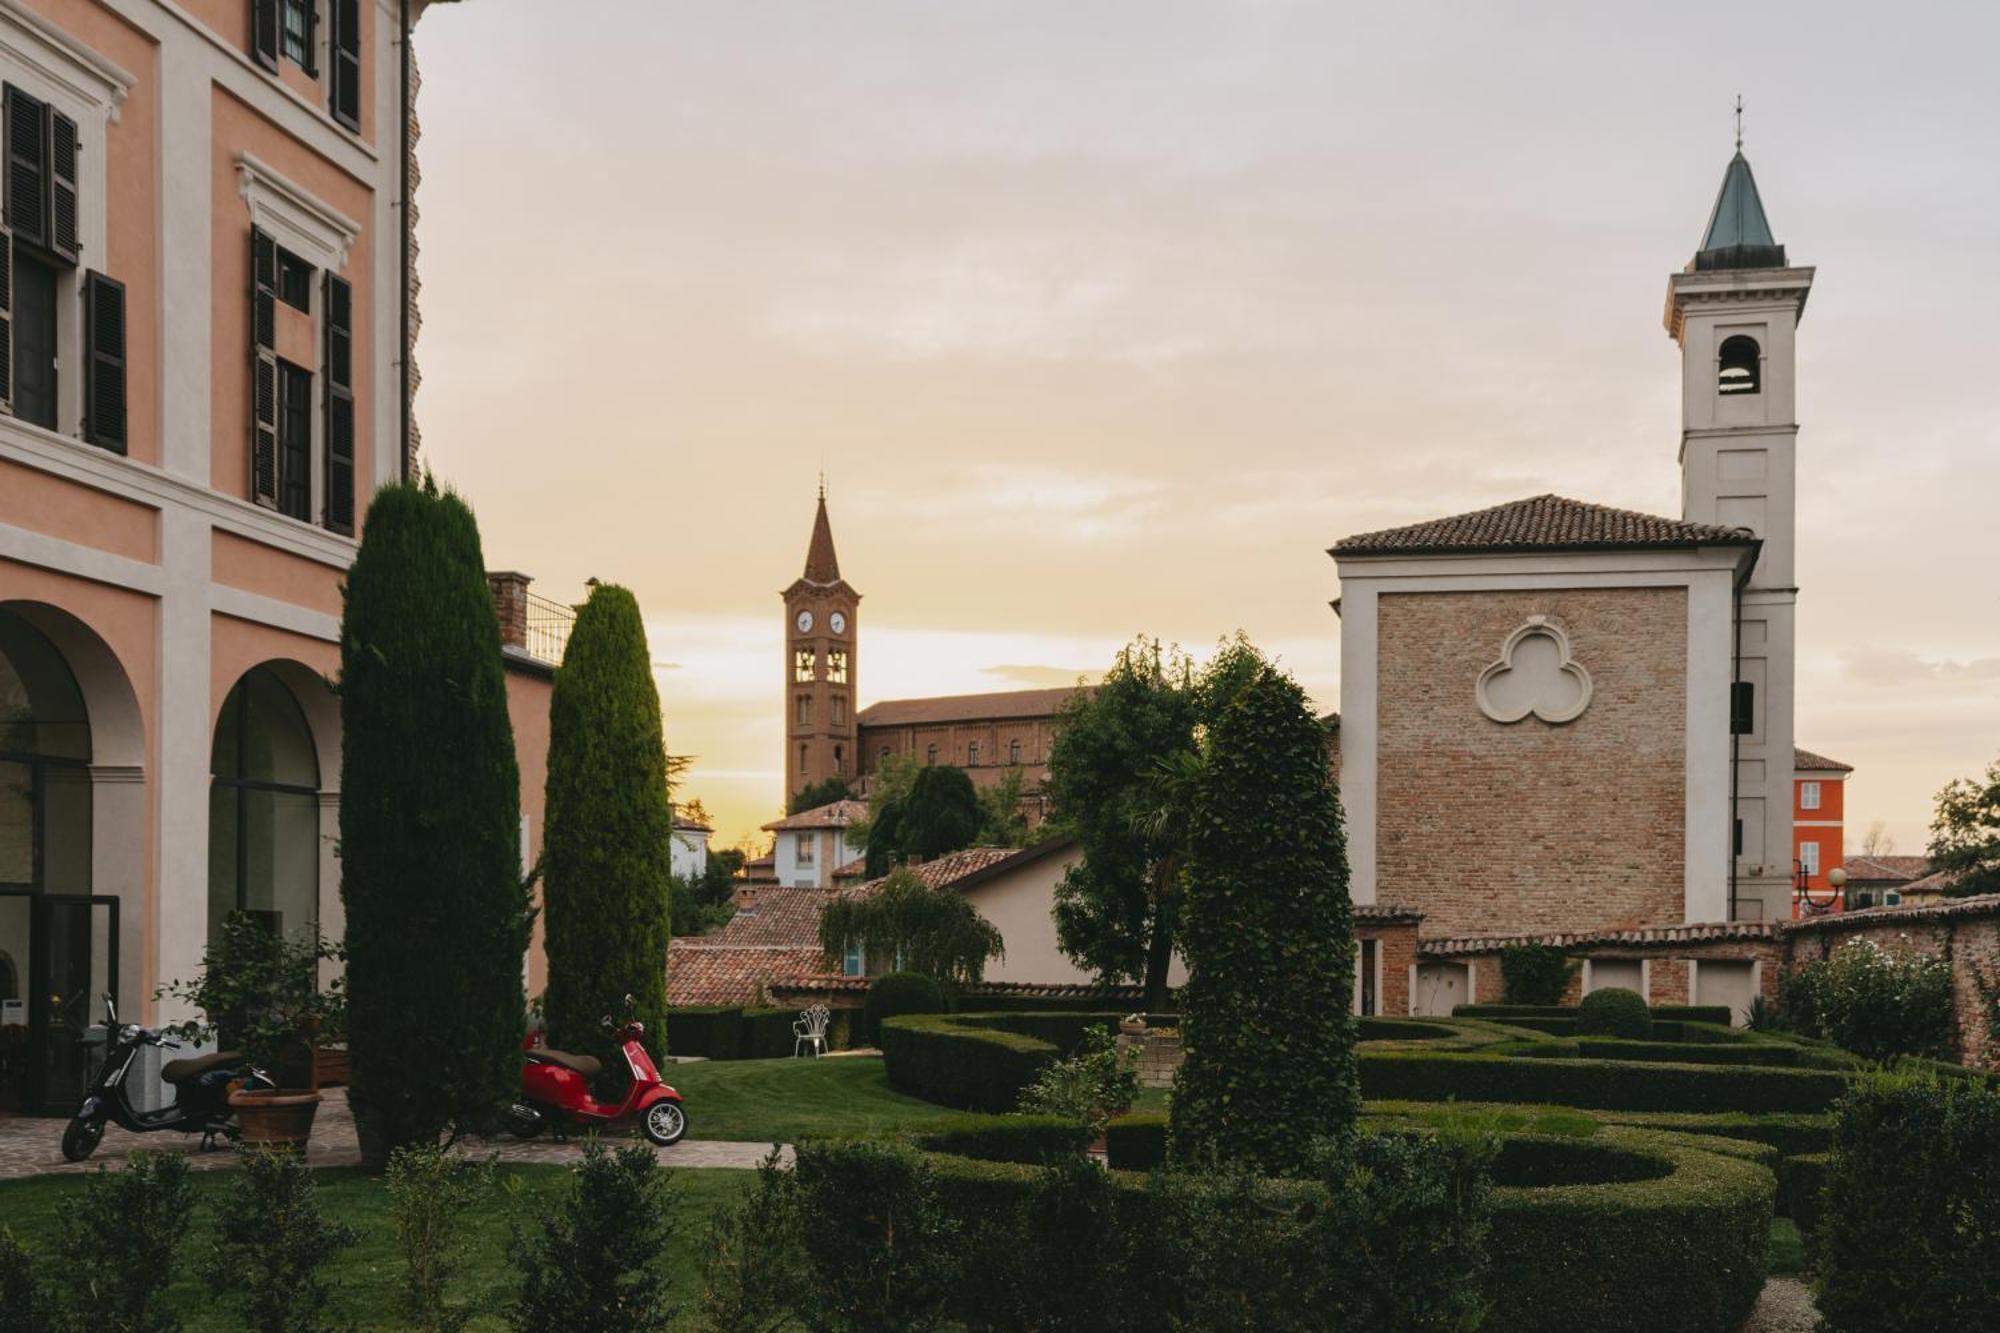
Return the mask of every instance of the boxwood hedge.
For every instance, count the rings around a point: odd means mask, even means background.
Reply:
[[[1826,1110],[1846,1087],[1846,1076],[1827,1071],[1559,1058],[1521,1059],[1491,1054],[1363,1050],[1360,1063],[1363,1095],[1369,1099],[1528,1102],[1559,1104],[1581,1108],[1637,1111],[1762,1112],[1818,1112]]]
[[[717,1060],[758,1059],[789,1057],[795,1052],[795,1036],[792,1027],[801,1014],[792,1008],[746,1008],[735,1006],[678,1007],[667,1011],[668,1049],[678,1056],[696,1056]],[[844,1049],[852,1044],[852,1024],[856,1010],[835,1010],[829,1030],[829,1049]]]
[[[1454,1007],[1453,1016],[1458,1017],[1510,1020],[1519,1018],[1572,1019],[1577,1015],[1577,1006],[1554,1006],[1487,1004],[1469,1004]],[[1696,1022],[1727,1027],[1733,1023],[1733,1014],[1728,1006],[1680,1005],[1653,1005],[1650,1011],[1656,1020]]]
[[[995,1113],[1009,1111],[1017,1104],[1020,1093],[1044,1066],[1075,1051],[1088,1027],[1118,1023],[1119,1013],[1000,1013],[900,1016],[882,1023],[881,1042],[885,1071],[892,1088],[950,1107]]]

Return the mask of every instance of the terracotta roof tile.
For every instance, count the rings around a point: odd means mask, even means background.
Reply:
[[[1511,944],[1529,943],[1564,948],[1603,945],[1643,946],[1686,944],[1722,940],[1759,940],[1775,938],[1779,923],[1750,921],[1715,923],[1699,923],[1618,930],[1419,939],[1418,954],[1426,957],[1491,953]]]
[[[667,965],[667,1003],[672,1006],[755,1004],[774,986],[803,980],[825,972],[825,959],[816,947],[808,949],[779,946],[724,945],[708,937],[671,940]]]
[[[1068,687],[883,701],[871,705],[857,713],[857,722],[863,727],[936,724],[984,719],[1024,719],[1054,716],[1080,687]]]
[[[1853,766],[1795,746],[1794,753],[1794,770],[1850,772],[1854,771]]]
[[[854,820],[864,818],[868,808],[866,802],[844,799],[792,815],[762,826],[764,831],[788,831],[827,828],[844,828]]]
[[[1930,873],[1930,858],[1926,855],[1863,855],[1847,856],[1842,865],[1851,883],[1856,881],[1874,883],[1885,882],[1900,883],[1918,880]]]
[[[718,933],[700,938],[722,945],[778,945],[796,947],[817,947],[819,915],[828,895],[815,887],[768,887],[758,889],[746,905],[742,906]]]
[[[1876,927],[1885,922],[1897,924],[1907,921],[1927,923],[1938,920],[1962,917],[2000,917],[2000,894],[1985,894],[1927,904],[1859,909],[1821,916],[1789,924],[1786,929],[1793,932],[1830,933]]]
[[[1334,555],[1434,554],[1531,550],[1563,550],[1683,548],[1701,545],[1749,545],[1756,540],[1747,530],[1686,522],[1544,494],[1464,514],[1343,538],[1331,549]]]

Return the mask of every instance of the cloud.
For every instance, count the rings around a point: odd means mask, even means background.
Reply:
[[[1977,658],[1969,660],[1927,659],[1913,650],[1865,648],[1840,653],[1844,675],[1855,683],[1874,686],[1902,686],[1933,683],[1949,686],[2000,681],[2000,657]]]
[[[1080,678],[1088,682],[1094,680],[1099,672],[1084,671],[1077,668],[1047,665],[1001,664],[983,668],[985,673],[1008,685],[1024,688],[1058,688],[1076,684]]]

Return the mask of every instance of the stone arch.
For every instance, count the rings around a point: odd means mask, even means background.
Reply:
[[[124,666],[108,643],[84,622],[63,609],[47,603],[28,601],[0,601],[0,610],[17,615],[48,639],[65,659],[81,690],[91,726],[93,769],[124,768],[143,773],[146,757],[145,724],[136,691]]]

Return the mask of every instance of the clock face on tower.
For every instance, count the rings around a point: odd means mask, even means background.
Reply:
[[[836,635],[844,634],[846,627],[846,619],[843,613],[837,611],[832,613],[829,623],[831,631]]]
[[[810,610],[802,610],[797,614],[796,621],[798,632],[807,634],[812,629],[814,622],[814,616]]]

